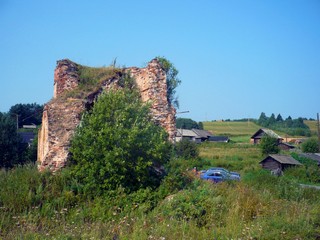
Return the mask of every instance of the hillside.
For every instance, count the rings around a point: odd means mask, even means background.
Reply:
[[[246,135],[250,135],[250,136],[256,132],[261,127],[256,124],[252,122],[231,122],[227,121],[223,122],[221,121],[217,121],[215,122],[203,122],[204,128],[206,130],[210,131],[215,135],[220,135],[237,136],[242,135],[242,136]]]
[[[317,121],[315,121],[305,120],[304,122],[310,129],[312,135],[316,135],[318,130],[317,129]]]
[[[204,129],[210,131],[215,135],[225,135],[230,137],[230,139],[236,142],[249,142],[251,136],[259,129],[264,127],[262,127],[253,122],[231,121],[216,121],[214,122],[203,122]],[[314,121],[306,121],[306,123],[314,135],[316,132],[316,122]],[[274,130],[277,134],[285,138],[300,137],[298,136],[292,136],[283,132],[275,130]]]

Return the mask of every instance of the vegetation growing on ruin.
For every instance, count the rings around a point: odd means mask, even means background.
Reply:
[[[111,66],[107,67],[90,67],[78,65],[78,72],[80,80],[77,88],[72,90],[65,93],[65,97],[77,98],[81,99],[87,97],[90,93],[98,91],[103,83],[117,79],[122,79],[128,77],[124,73],[122,69]]]
[[[162,67],[166,74],[167,88],[167,99],[170,105],[172,105],[177,108],[179,108],[179,103],[178,98],[176,95],[176,88],[181,84],[181,80],[177,76],[179,72],[175,67],[173,63],[172,63],[167,59],[163,57],[157,57],[157,59]]]

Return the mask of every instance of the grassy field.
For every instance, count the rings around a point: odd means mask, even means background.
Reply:
[[[214,135],[218,135],[237,136],[252,136],[255,132],[261,128],[261,127],[252,122],[231,122],[223,121],[225,122],[219,121],[215,121],[217,122],[203,122],[204,129],[211,131]]]
[[[251,136],[258,130],[263,127],[258,125],[253,122],[241,122],[223,121],[225,122],[220,121],[216,121],[214,122],[203,122],[204,129],[210,131],[215,135],[222,135],[229,136],[229,137],[233,142],[242,143],[249,143],[250,141]],[[286,137],[293,137],[285,133],[279,131],[275,131],[277,134],[285,138]],[[315,124],[311,122],[309,123],[313,130],[315,128]]]
[[[304,123],[310,128],[312,136],[313,135],[317,135],[318,130],[317,127],[317,121],[315,121],[305,120]]]
[[[87,198],[82,192],[81,187],[68,173],[68,168],[54,175],[47,173],[39,173],[34,165],[19,167],[8,171],[0,170],[0,239],[155,239],[167,240],[186,239],[285,239],[320,239],[320,190],[300,187],[299,183],[316,185],[320,183],[320,171],[316,164],[308,162],[303,166],[286,170],[283,176],[277,177],[262,169],[259,163],[264,157],[259,147],[248,143],[250,136],[260,127],[251,122],[204,122],[204,128],[218,135],[229,135],[234,141],[230,143],[203,143],[198,145],[200,156],[195,159],[180,159],[172,158],[166,167],[168,174],[157,189],[141,189],[137,192],[127,193],[120,189],[95,198]],[[241,181],[215,184],[200,179],[191,170],[194,166],[198,169],[206,169],[213,166],[226,168],[241,173]]]
[[[306,188],[302,188],[298,185],[306,176],[306,168],[302,167],[288,171],[281,177],[272,176],[269,172],[260,170],[259,161],[263,158],[258,147],[248,144],[228,144],[206,143],[199,145],[201,158],[188,160],[182,159],[172,159],[170,165],[170,172],[158,189],[143,189],[131,194],[126,194],[120,190],[109,195],[88,199],[79,193],[77,183],[68,178],[67,171],[54,175],[48,173],[40,174],[34,166],[19,167],[9,171],[0,171],[0,239],[150,239],[172,240],[179,239],[305,239],[318,239],[320,235],[320,191]],[[218,166],[227,168],[241,173],[241,181],[215,184],[201,180],[187,170],[193,168],[204,169],[212,166]]]
[[[233,142],[244,143],[249,143],[251,137],[255,132],[261,128],[261,127],[256,124],[253,122],[228,122],[216,121],[214,122],[203,122],[204,129],[210,131],[215,135],[224,135],[229,137]]]

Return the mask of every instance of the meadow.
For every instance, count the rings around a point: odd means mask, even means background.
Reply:
[[[39,173],[34,165],[27,165],[0,171],[0,239],[167,239],[320,239],[320,191],[309,188],[302,188],[299,183],[318,184],[320,173],[318,168],[312,163],[285,171],[284,176],[278,177],[272,175],[267,171],[261,169],[259,163],[263,158],[259,147],[248,143],[234,141],[230,143],[204,143],[199,145],[200,157],[193,159],[181,159],[173,158],[166,166],[168,174],[157,189],[143,189],[129,194],[120,189],[108,192],[103,196],[89,198],[81,193],[81,186],[69,176],[67,168],[54,175],[48,172]],[[194,168],[205,169],[214,166],[222,167],[241,173],[241,181],[215,184],[202,180],[190,170]],[[249,123],[250,130],[241,132],[234,127],[229,133],[239,132],[240,136],[246,136],[259,127]],[[221,128],[218,132],[225,133],[228,127]],[[240,123],[238,128],[244,128],[244,123]]]
[[[317,121],[305,120],[304,122],[310,129],[312,135],[317,135],[318,129],[317,125]]]

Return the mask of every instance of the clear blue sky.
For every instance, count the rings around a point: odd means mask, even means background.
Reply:
[[[96,66],[110,65],[115,57],[120,66],[143,66],[154,57],[163,56],[170,60],[179,71],[179,78],[183,81],[177,90],[180,103],[180,111],[190,110],[189,114],[179,115],[199,121],[219,119],[258,118],[262,111],[268,115],[281,113],[284,118],[289,116],[315,118],[320,109],[319,105],[320,75],[320,0],[268,0],[262,1],[250,0],[204,0],[120,1],[40,0],[36,1],[0,0],[0,112],[6,112],[12,106],[18,103],[33,103],[44,104],[53,97],[53,74],[57,59],[68,58],[83,65]]]

